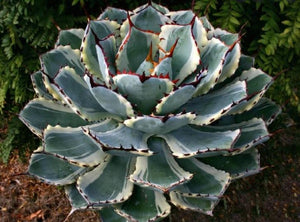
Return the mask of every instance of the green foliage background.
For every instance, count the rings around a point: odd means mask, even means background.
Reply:
[[[97,0],[62,0],[58,1],[44,0],[0,0],[0,119],[0,158],[5,162],[9,159],[9,154],[14,147],[24,150],[28,148],[33,149],[37,146],[37,142],[26,128],[18,119],[17,115],[22,107],[34,96],[30,78],[30,74],[39,69],[39,55],[54,47],[58,32],[57,26],[63,29],[79,27],[85,28],[87,20],[87,14],[94,18],[109,5],[120,8],[132,9],[147,2],[144,0],[125,0],[121,2],[116,0],[101,1]],[[272,76],[280,74],[268,93],[269,97],[281,104],[283,108],[295,121],[299,122],[300,107],[299,100],[300,65],[299,61],[300,47],[300,0],[262,0],[258,1],[250,0],[196,0],[182,3],[178,0],[163,1],[155,1],[164,5],[172,10],[189,9],[193,8],[196,13],[201,16],[206,15],[214,26],[223,28],[231,32],[239,32],[242,36],[242,53],[256,57],[256,65]]]

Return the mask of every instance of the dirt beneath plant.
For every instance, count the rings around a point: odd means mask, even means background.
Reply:
[[[199,221],[204,222],[216,221],[225,222],[242,222],[246,221],[265,222],[291,222],[300,221],[300,180],[299,129],[294,132],[289,132],[287,139],[291,139],[291,134],[295,134],[290,145],[285,145],[285,138],[281,136],[276,138],[276,143],[268,144],[260,149],[262,156],[262,166],[270,166],[261,173],[257,175],[235,181],[231,184],[224,197],[214,211],[214,217],[206,216],[196,212],[179,210],[174,208],[172,211],[172,216],[164,221],[181,222],[195,222]],[[36,221],[59,222],[66,219],[71,209],[68,201],[62,189],[42,183],[37,180],[26,175],[21,175],[27,170],[29,155],[29,151],[25,158],[25,162],[20,161],[17,150],[12,156],[8,164],[0,164],[0,222]],[[89,222],[100,221],[97,213],[90,211],[77,211],[68,218],[67,222]]]

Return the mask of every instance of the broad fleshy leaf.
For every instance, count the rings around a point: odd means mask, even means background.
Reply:
[[[171,70],[169,74],[172,80],[178,80],[177,84],[181,83],[183,80],[195,70],[200,62],[200,54],[196,43],[194,38],[192,34],[192,25],[165,25],[161,27],[162,30],[159,36],[160,40],[159,47],[160,45],[160,57],[161,59],[169,57],[168,52],[172,52],[170,57],[171,61]],[[162,73],[163,74],[168,74],[168,73]],[[161,73],[156,74],[160,75]],[[172,75],[170,75],[171,71]]]
[[[101,120],[107,117],[112,117],[112,115],[105,110],[98,102],[90,91],[88,86],[82,77],[78,76],[75,72],[75,70],[68,67],[64,67],[66,68],[61,69],[59,73],[55,78],[52,87],[58,89],[56,90],[64,101],[66,103],[80,116],[84,119],[86,119],[90,121],[94,121]]]
[[[88,85],[89,88],[94,97],[103,108],[108,112],[114,114],[123,118],[134,116],[134,112],[132,106],[129,101],[126,100],[123,96],[104,86],[98,85],[91,85],[94,84],[93,81],[92,77],[85,76],[85,80]]]
[[[81,194],[76,187],[76,183],[64,186],[65,192],[71,204],[72,208],[71,212],[77,210],[82,209],[86,209],[89,205],[89,204]]]
[[[131,158],[122,156],[109,156],[105,161],[98,166],[92,170],[79,177],[77,181],[77,186],[79,190],[85,198],[89,203],[104,204],[108,204],[124,202],[126,200],[130,197],[132,193],[133,185],[127,178],[129,172],[131,167]]]
[[[195,87],[191,85],[187,85],[182,87],[181,87],[162,98],[160,102],[156,105],[155,109],[156,113],[161,115],[165,115],[169,113],[173,113],[175,111],[190,100],[192,97],[195,91]]]
[[[129,20],[129,30],[126,36],[125,36],[117,54],[116,59],[117,70],[121,71],[130,71],[135,72],[146,58],[151,46],[152,48],[152,57],[153,59],[158,48],[157,47],[159,39],[157,34],[150,31],[141,30],[136,27],[132,24],[131,20]],[[138,45],[140,47],[135,47]]]
[[[70,45],[72,49],[80,49],[81,44],[83,36],[84,36],[84,30],[82,29],[69,29],[67,30],[61,30],[59,33],[59,35],[57,41],[55,45],[57,46],[61,45],[63,46]]]
[[[175,192],[179,193],[184,196],[197,197],[202,197],[206,198],[210,200],[215,200],[220,199],[221,195],[224,193],[230,182],[230,175],[223,171],[215,169],[215,168],[205,164],[195,158],[191,158],[187,159],[179,159],[177,160],[180,166],[194,174],[193,175],[193,178],[186,183],[176,187],[174,191]]]
[[[53,154],[58,155],[65,159],[69,161],[82,166],[94,166],[99,164],[103,162],[107,155],[102,151],[100,146],[88,136],[83,132],[81,127],[75,128],[65,128],[57,126],[55,127],[48,126],[44,133],[44,150]],[[99,128],[103,128],[106,130],[116,128],[117,124],[113,121],[107,120],[101,123],[93,125],[92,129],[94,128],[99,130]]]
[[[194,120],[196,116],[197,115],[189,113],[185,113],[187,114],[183,114],[174,116],[157,117],[153,116],[153,117],[149,116],[135,117],[124,121],[124,125],[128,126],[129,127],[146,133],[153,134],[163,134],[179,128],[183,126],[187,125],[192,122],[193,118]]]
[[[269,139],[269,135],[265,122],[261,119],[254,118],[250,120],[232,124],[225,124],[219,123],[213,126],[196,127],[198,128],[198,129],[209,132],[222,131],[234,130],[238,130],[238,128],[241,132],[240,136],[239,136],[235,142],[233,147],[233,151],[230,155],[242,152],[246,149],[248,149],[258,144],[266,141]]]
[[[134,172],[130,176],[130,180],[139,185],[158,190],[163,192],[167,192],[174,187],[186,182],[191,179],[193,175],[186,171],[181,168],[177,163],[171,154],[167,145],[163,139],[159,138],[151,138],[148,142],[150,148],[155,154],[150,157],[137,157],[136,167]]]
[[[39,136],[41,136],[44,129],[49,125],[53,126],[58,125],[65,127],[76,127],[86,125],[89,123],[87,121],[81,118],[69,108],[59,103],[48,100],[42,98],[38,98],[40,99],[35,99],[28,103],[21,112],[19,116],[22,121],[31,129],[31,131]]]
[[[147,143],[147,139],[148,139],[150,135],[131,128],[129,128],[122,124],[118,124],[120,125],[116,128],[111,130],[101,131],[103,130],[93,129],[88,127],[84,127],[87,134],[94,140],[101,145],[103,151],[107,151],[108,153],[121,154],[123,153],[128,155],[128,152],[140,155],[151,155],[153,152],[149,150]]]
[[[267,125],[271,124],[276,117],[281,113],[281,109],[280,107],[270,100],[266,98],[263,98],[259,100],[259,101],[251,110],[235,115],[227,115],[223,117],[220,119],[220,123],[229,124],[234,123],[238,123],[240,122],[249,120],[256,117],[257,118],[262,118]]]
[[[238,81],[218,90],[202,96],[193,98],[180,108],[181,111],[195,112],[197,116],[192,123],[198,125],[205,125],[213,122],[225,114],[231,109],[239,103],[239,102],[247,97],[246,86],[245,81]]]
[[[170,16],[170,19],[174,22],[179,25],[187,25],[193,23],[193,25],[192,29],[193,35],[197,43],[199,49],[200,49],[206,45],[208,40],[207,39],[207,33],[200,19],[190,10],[183,10],[179,11],[173,11],[168,13],[167,16]]]
[[[229,173],[230,173],[231,177],[235,179],[251,175],[257,173],[261,170],[260,165],[260,157],[258,152],[256,148],[251,149],[239,154],[231,156],[218,156],[203,158],[200,159],[200,161],[210,165],[218,169],[223,170]]]
[[[34,176],[45,182],[56,185],[65,185],[74,183],[80,174],[84,173],[88,168],[81,167],[73,164],[63,159],[57,157],[52,154],[40,152],[41,148],[36,151],[36,152],[32,154],[30,161],[30,166],[28,170],[29,174]]]
[[[175,192],[171,192],[170,195],[171,203],[175,205],[177,207],[181,208],[185,210],[191,210],[196,211],[212,216],[212,211],[216,205],[219,201],[217,200],[210,200],[204,197],[195,197],[185,196],[179,193]]]
[[[248,70],[243,72],[239,78],[241,80],[245,80],[247,84],[247,87],[248,99],[239,104],[227,113],[230,114],[238,114],[249,110],[256,104],[266,91],[273,82],[273,78],[268,75],[261,70],[256,68],[252,68]]]
[[[149,31],[151,31],[155,33],[160,33],[161,31],[161,26],[167,23],[167,22],[171,22],[171,20],[161,12],[151,5],[149,5],[144,8],[140,10],[135,14],[130,17],[130,20],[131,18],[133,24],[138,28],[142,30]]]
[[[226,152],[231,151],[234,143],[240,134],[240,130],[229,131],[219,132],[207,132],[196,129],[189,126],[185,126],[178,129],[160,136],[165,139],[173,155],[180,158],[184,158],[194,156],[201,153],[211,152],[223,150]]]
[[[130,199],[116,209],[117,213],[131,221],[147,222],[148,221],[155,221],[161,218],[167,217],[171,210],[171,207],[162,193],[148,189],[140,188],[139,186],[135,186],[134,191]]]
[[[43,75],[42,71],[39,71],[31,75],[31,78],[34,90],[38,97],[40,97],[51,100],[53,99],[53,96],[47,90],[43,80]]]
[[[42,55],[41,55],[40,59],[42,64],[42,68],[47,75],[51,78],[54,78],[59,71],[62,67],[68,66],[74,69],[75,69],[76,74],[80,76],[83,76],[84,72],[84,67],[80,60],[80,51],[78,50],[74,50],[69,46],[58,46],[58,47]]]
[[[166,78],[145,77],[141,77],[137,75],[123,74],[119,74],[113,78],[114,82],[118,88],[119,92],[123,95],[127,97],[127,98],[132,104],[136,104],[136,109],[141,112],[147,114],[151,113],[156,105],[158,100],[159,100],[166,94],[171,92],[174,86],[173,82]]]
[[[100,210],[100,217],[102,221],[109,222],[127,222],[129,221],[125,218],[116,213],[113,207],[106,207]]]
[[[119,23],[117,24],[122,24],[125,19],[126,21],[127,17],[127,12],[125,10],[111,7],[107,7],[103,13],[96,19],[99,20],[103,20],[107,19],[111,21],[115,21]]]
[[[85,31],[85,36],[84,36],[81,48],[82,53],[81,54],[81,58],[85,66],[89,73],[97,78],[101,81],[107,81],[107,72],[106,68],[110,66],[110,67],[114,67],[111,61],[113,55],[115,55],[116,51],[114,43],[115,41],[115,37],[117,30],[120,26],[117,22],[113,21],[105,20],[99,21],[90,21]],[[100,47],[101,50],[97,50],[96,46]],[[104,59],[108,56],[108,60]],[[107,49],[113,50],[111,51]]]
[[[209,40],[207,44],[203,49],[201,52],[201,63],[199,68],[197,69],[207,69],[207,73],[203,78],[200,83],[197,87],[195,94],[195,96],[198,96],[206,93],[217,83],[222,71],[223,65],[225,60],[226,52],[228,51],[228,47],[223,43],[219,40],[214,38],[210,40]]]

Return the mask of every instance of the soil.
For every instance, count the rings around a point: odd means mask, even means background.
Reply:
[[[299,133],[299,129],[277,137],[273,143],[267,143],[265,147],[260,148],[262,155],[262,166],[267,166],[269,167],[259,174],[235,181],[230,185],[222,200],[216,208],[214,212],[214,217],[207,216],[196,212],[185,211],[174,208],[171,216],[163,221],[182,222],[195,222],[199,221],[204,222],[216,221],[225,222],[242,222],[246,221],[265,222],[291,222],[300,221],[300,176]],[[51,185],[45,184],[24,174],[27,168],[30,152],[25,157],[25,162],[20,160],[18,153],[15,150],[8,164],[0,164],[0,222],[7,222],[30,221],[39,222],[43,221],[52,222],[57,222],[64,221],[67,217],[71,209],[68,201],[62,189]],[[92,211],[76,211],[66,220],[69,222],[89,222],[100,221],[98,214]],[[286,146],[286,140],[290,142]]]

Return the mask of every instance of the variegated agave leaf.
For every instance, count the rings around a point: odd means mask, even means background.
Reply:
[[[269,139],[267,127],[280,112],[280,108],[268,99],[262,97],[274,80],[260,69],[253,68],[253,58],[242,54],[238,35],[213,27],[205,17],[199,18],[191,11],[169,11],[166,7],[150,2],[130,12],[114,8],[108,8],[95,20],[89,21],[86,30],[72,29],[61,31],[54,49],[41,56],[42,69],[32,75],[32,81],[37,97],[26,105],[20,114],[20,119],[39,137],[43,140],[43,144],[32,155],[28,173],[48,183],[63,186],[72,206],[72,212],[79,209],[90,209],[99,210],[103,221],[155,221],[167,216],[171,209],[170,203],[181,208],[194,210],[210,215],[231,181],[260,171],[259,154],[255,146]]]

